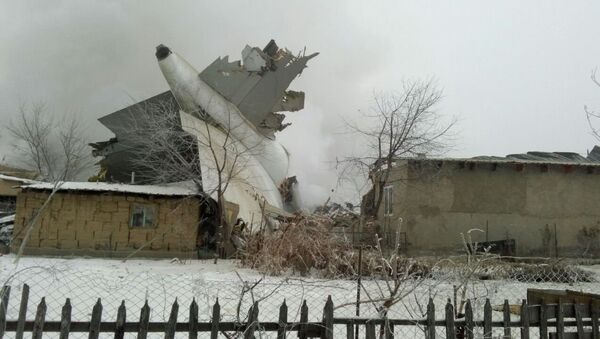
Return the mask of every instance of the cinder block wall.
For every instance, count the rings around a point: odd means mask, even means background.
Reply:
[[[72,254],[123,256],[143,247],[138,256],[172,257],[180,254],[194,251],[199,217],[198,199],[192,198],[134,195],[94,192],[57,192],[43,212],[32,231],[26,246],[26,253],[67,255]],[[17,208],[13,233],[12,249],[15,253],[22,242],[26,232],[25,228],[29,220],[42,205],[49,195],[47,191],[24,190],[17,195]],[[129,228],[131,207],[135,204],[154,204],[156,208],[156,226],[152,228]]]

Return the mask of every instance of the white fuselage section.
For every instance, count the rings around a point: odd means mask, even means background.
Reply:
[[[158,62],[161,70],[181,108],[186,112],[199,117],[203,113],[211,117],[224,131],[243,144],[248,151],[253,154],[277,186],[287,177],[289,161],[287,152],[281,144],[262,135],[251,122],[246,119],[235,105],[221,95],[202,80],[195,69],[186,61],[174,52]]]

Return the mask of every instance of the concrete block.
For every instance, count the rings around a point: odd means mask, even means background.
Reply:
[[[114,201],[110,200],[112,201],[107,201],[102,203],[100,206],[100,211],[105,212],[114,212],[118,211],[118,205],[116,201]]]
[[[41,239],[39,242],[39,247],[44,248],[57,248],[57,240],[55,239]]]
[[[63,240],[59,240],[57,244],[57,248],[62,249],[77,249],[79,246],[79,241],[74,239],[68,239],[70,240],[64,239]]]
[[[86,227],[85,228],[89,231],[101,230],[102,228],[102,222],[100,221],[89,220],[85,222]]]
[[[108,212],[95,211],[93,218],[94,221],[105,222],[110,222],[112,219],[112,213]]]

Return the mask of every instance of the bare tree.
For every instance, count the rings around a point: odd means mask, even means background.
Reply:
[[[30,235],[38,220],[64,181],[77,179],[93,166],[92,157],[84,136],[84,128],[75,116],[63,116],[58,119],[50,114],[43,102],[30,105],[22,104],[19,109],[18,120],[9,122],[7,127],[14,140],[18,158],[25,167],[38,173],[38,179],[44,181],[53,183],[52,191],[42,206],[36,212],[28,222],[25,228],[25,235],[14,262],[18,262],[29,239]]]
[[[595,111],[591,109],[585,104],[584,109],[588,123],[590,127],[592,134],[596,139],[600,141],[600,128],[596,127],[596,123],[600,117],[600,113]],[[596,86],[600,87],[600,82],[597,77],[597,70],[592,70],[590,77],[592,81]]]
[[[122,142],[131,144],[134,155],[133,165],[139,172],[140,178],[152,183],[166,183],[182,181],[191,181],[206,194],[216,197],[216,214],[218,218],[217,247],[218,251],[229,240],[230,226],[226,220],[225,209],[226,202],[224,196],[231,183],[237,180],[248,182],[246,169],[253,166],[254,155],[261,151],[260,143],[248,147],[232,136],[234,129],[245,127],[230,124],[219,125],[206,116],[200,119],[179,110],[173,102],[164,101],[144,104],[138,111],[132,112],[133,128]]]
[[[19,159],[25,167],[38,173],[41,181],[56,182],[76,179],[93,166],[90,150],[84,137],[85,133],[84,128],[75,116],[64,116],[58,119],[50,114],[43,103],[29,105],[21,104],[17,120],[10,122],[7,127],[14,140]]]
[[[360,121],[347,124],[350,133],[360,139],[365,147],[361,154],[349,156],[338,160],[337,167],[341,174],[342,179],[356,177],[359,173],[364,177],[370,176],[378,193],[388,183],[390,170],[398,158],[415,156],[421,154],[438,154],[444,152],[449,146],[449,133],[456,120],[445,121],[436,109],[438,104],[442,97],[442,92],[438,89],[433,80],[427,81],[405,81],[401,91],[387,94],[375,95],[374,100],[375,106],[372,112],[363,115]],[[374,211],[378,211],[384,195],[379,194],[374,204]]]

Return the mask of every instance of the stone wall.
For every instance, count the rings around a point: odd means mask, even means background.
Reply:
[[[192,253],[195,249],[199,211],[198,200],[193,198],[135,195],[100,192],[57,192],[34,227],[26,247],[26,253],[63,255],[74,254],[124,256],[143,247],[138,256],[172,257],[186,253]],[[45,191],[23,190],[17,197],[17,209],[13,234],[12,251],[16,252],[24,237],[26,224],[48,197],[49,192]],[[155,218],[156,222],[153,228],[129,228],[131,207],[135,204],[154,205],[156,213]]]
[[[461,235],[472,229],[482,230],[471,232],[475,241],[516,239],[517,255],[591,257],[600,257],[600,169],[593,166],[584,166],[553,164],[531,164],[428,160],[413,160],[399,163],[391,174],[390,183],[393,187],[393,214],[385,217],[381,207],[378,216],[380,222],[406,233],[409,254],[443,254],[462,251]]]

